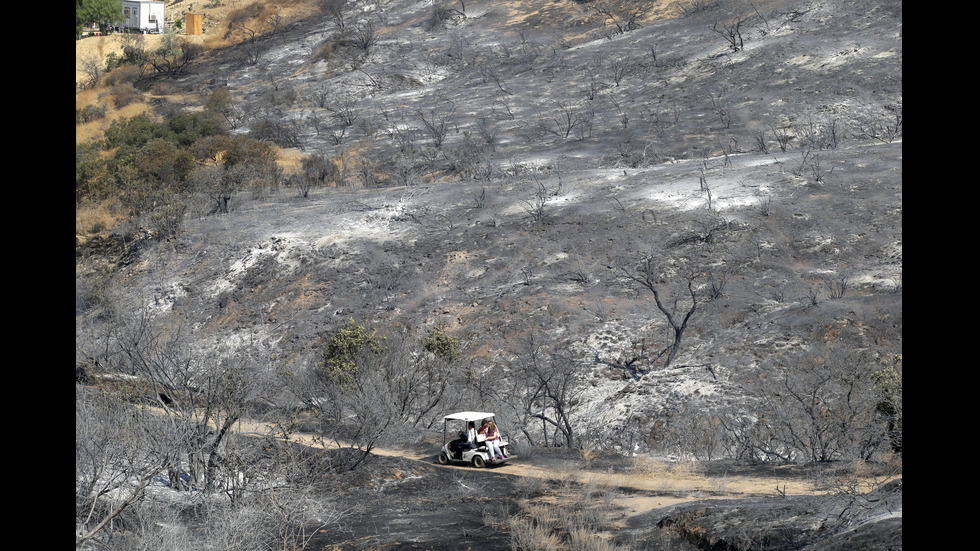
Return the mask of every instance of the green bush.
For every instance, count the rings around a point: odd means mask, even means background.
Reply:
[[[103,146],[106,150],[118,147],[127,148],[119,154],[126,156],[131,154],[154,139],[162,139],[182,147],[188,147],[201,138],[222,134],[224,129],[220,116],[207,110],[199,112],[178,112],[162,123],[154,122],[144,115],[139,115],[129,118],[122,118],[112,122],[106,132]]]
[[[123,156],[127,155],[141,147],[151,140],[157,138],[166,138],[169,133],[165,126],[153,122],[144,115],[138,115],[133,117],[114,120],[106,131],[102,145],[104,149],[123,148],[133,150],[120,152]]]
[[[100,105],[88,105],[80,109],[76,109],[76,124],[82,124],[104,118],[107,111],[106,105],[102,104]]]
[[[127,45],[123,47],[121,55],[111,51],[106,57],[106,70],[111,71],[114,69],[125,66],[142,66],[147,62],[148,58],[147,53],[142,48],[132,45]]]
[[[174,114],[167,122],[168,129],[173,132],[175,141],[178,145],[186,147],[191,145],[199,139],[224,133],[223,122],[219,114],[210,111],[188,112],[184,111]]]
[[[382,340],[367,331],[365,327],[350,319],[349,324],[331,336],[326,348],[322,365],[323,373],[329,381],[340,386],[349,386],[356,380],[359,368],[357,361],[364,352],[377,353],[383,352]]]
[[[892,357],[883,368],[873,374],[879,393],[880,398],[876,406],[876,410],[888,419],[888,434],[894,451],[902,452],[902,424],[903,420],[902,399],[902,355],[900,354]]]
[[[458,353],[459,343],[457,339],[447,334],[439,327],[434,327],[429,332],[423,342],[424,349],[446,359],[453,359]]]

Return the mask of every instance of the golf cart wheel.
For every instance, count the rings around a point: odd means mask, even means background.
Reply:
[[[474,467],[479,468],[484,468],[486,465],[485,461],[483,457],[479,455],[475,455],[472,460],[472,463]]]
[[[443,452],[439,454],[438,459],[439,463],[443,465],[447,465],[451,462],[447,454]]]

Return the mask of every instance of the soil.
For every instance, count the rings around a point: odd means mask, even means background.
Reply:
[[[607,514],[601,536],[612,541],[636,541],[638,532],[659,542],[649,549],[683,533],[682,528],[668,534],[650,534],[659,523],[684,522],[693,512],[722,511],[741,501],[746,510],[767,511],[781,504],[795,514],[818,503],[835,500],[834,476],[853,470],[849,465],[798,466],[748,465],[725,461],[684,463],[627,458],[617,454],[587,454],[555,448],[542,448],[503,464],[479,469],[462,464],[440,465],[437,460],[438,437],[434,435],[412,446],[373,448],[367,461],[358,469],[357,475],[334,494],[338,507],[349,511],[337,525],[324,528],[313,538],[311,549],[370,549],[405,548],[437,551],[464,549],[506,549],[512,544],[505,518],[535,505],[562,505],[587,488],[598,489],[592,504],[603,502]],[[239,423],[240,435],[267,435],[273,426],[251,420]],[[291,434],[290,441],[315,449],[325,449],[320,440],[301,432]],[[890,478],[867,473],[862,479],[867,489],[879,487]],[[766,514],[781,521],[788,513]],[[670,545],[683,550],[686,544],[679,540]],[[896,519],[901,519],[900,500]]]

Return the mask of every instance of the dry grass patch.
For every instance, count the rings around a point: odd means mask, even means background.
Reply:
[[[295,148],[287,148],[285,149],[277,148],[276,156],[278,165],[283,169],[283,174],[287,176],[297,174],[302,172],[302,162],[304,156],[302,152]]]
[[[704,476],[698,463],[691,461],[668,462],[639,457],[632,457],[630,467],[624,476],[628,482],[623,485],[647,488],[664,493],[702,491],[709,489],[710,481]]]
[[[98,118],[76,125],[76,144],[89,143],[103,139],[105,132],[113,121],[122,118],[131,118],[141,114],[153,118],[151,107],[146,103],[142,95],[131,95],[116,108],[115,96],[106,88],[97,88],[82,91],[76,94],[76,110],[81,110],[87,106],[96,105],[102,107],[103,115]]]
[[[76,207],[76,239],[83,238],[107,233],[127,218],[121,215],[113,209],[109,203],[101,203],[99,204],[87,204]]]
[[[613,519],[616,507],[614,497],[610,489],[594,478],[581,482],[569,472],[562,471],[547,481],[551,489],[548,493],[525,503],[520,514],[511,518],[508,525],[511,535],[512,549],[533,550],[550,550],[561,549],[591,551],[600,551],[616,549],[610,543],[606,533],[614,524]]]
[[[540,551],[561,549],[561,539],[546,527],[538,525],[531,519],[516,516],[509,519],[508,526],[511,537],[511,549],[515,551]]]

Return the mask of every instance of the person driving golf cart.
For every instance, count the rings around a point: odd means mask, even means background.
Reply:
[[[494,413],[478,412],[461,412],[445,416],[444,421],[444,445],[439,455],[439,462],[445,465],[454,461],[469,463],[476,467],[483,467],[489,464],[501,464],[514,457],[508,449],[508,443],[504,435],[496,428],[495,417]],[[449,441],[450,423],[464,422],[465,432],[458,432],[455,439]],[[476,429],[476,421],[482,422],[481,431]]]

